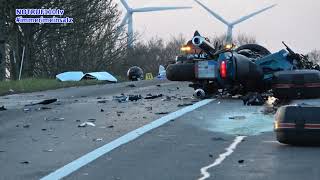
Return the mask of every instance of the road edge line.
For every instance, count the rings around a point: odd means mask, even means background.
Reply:
[[[183,115],[201,107],[208,104],[215,99],[206,99],[176,111],[171,113],[152,122],[130,132],[92,151],[84,155],[62,167],[42,178],[39,180],[52,180],[61,179],[67,176],[100,157],[117,148],[134,140],[144,134],[152,130],[161,126],[166,123]]]

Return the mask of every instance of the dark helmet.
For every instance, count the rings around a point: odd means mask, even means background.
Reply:
[[[134,66],[130,68],[129,69],[127,72],[127,76],[129,80],[134,81],[142,80],[144,76],[143,71],[140,67]]]

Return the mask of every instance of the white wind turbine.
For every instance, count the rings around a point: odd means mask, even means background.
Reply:
[[[228,27],[226,37],[226,43],[230,44],[231,42],[232,44],[232,31],[235,25],[236,25],[252,17],[276,6],[276,4],[269,6],[260,10],[254,12],[248,15],[241,17],[238,19],[232,22],[230,22],[226,21],[223,17],[219,15],[212,10],[207,7],[203,4],[197,0],[194,1],[199,4],[201,6],[213,16],[223,23]]]
[[[128,24],[128,46],[130,47],[133,41],[133,13],[142,12],[152,12],[157,11],[172,10],[185,9],[189,9],[192,7],[150,7],[136,8],[134,9],[130,7],[129,6],[125,0],[120,0],[127,12],[125,16],[120,25],[120,27],[123,27],[127,22]]]

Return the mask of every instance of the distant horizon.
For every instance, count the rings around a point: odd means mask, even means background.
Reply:
[[[233,30],[235,38],[239,34],[247,34],[256,38],[257,42],[274,52],[284,48],[281,42],[284,41],[297,52],[302,53],[308,53],[315,49],[320,50],[320,45],[316,42],[320,42],[320,36],[314,36],[320,32],[320,25],[318,9],[320,9],[320,2],[309,0],[304,1],[276,0],[266,0],[262,1],[242,0],[241,2],[234,0],[215,1],[203,0],[199,0],[204,4],[218,13],[229,21],[237,19],[238,17],[246,15],[255,11],[273,4],[277,4],[277,6],[250,19],[236,26]],[[209,37],[219,36],[226,33],[227,27],[209,14],[202,8],[192,0],[152,0],[127,0],[128,4],[133,8],[156,6],[192,6],[194,9],[187,10],[165,11],[159,12],[137,13],[133,14],[133,23],[134,31],[138,33],[147,40],[158,37],[167,41],[171,38],[182,34],[187,40],[191,38],[196,29],[204,36]],[[117,1],[123,17],[126,12],[119,0]]]

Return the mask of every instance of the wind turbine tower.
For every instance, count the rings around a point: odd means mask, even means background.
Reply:
[[[128,47],[131,47],[133,40],[133,13],[146,12],[162,11],[169,10],[188,9],[191,9],[191,7],[184,7],[186,6],[180,7],[150,7],[136,8],[134,9],[129,6],[126,1],[127,0],[120,0],[127,12],[125,16],[120,25],[120,27],[123,27],[127,22],[128,26]]]
[[[227,26],[226,42],[227,44],[231,44],[232,42],[232,33],[234,26],[242,22],[267,10],[272,8],[277,5],[276,4],[269,6],[260,10],[254,12],[248,15],[241,17],[236,20],[232,22],[229,22],[226,20],[221,16],[215,12],[211,9],[210,9],[198,0],[193,0],[197,3],[202,7],[210,14],[223,23]]]

